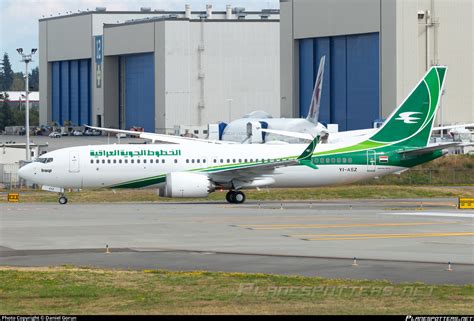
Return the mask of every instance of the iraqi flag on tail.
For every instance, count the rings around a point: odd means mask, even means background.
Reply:
[[[379,163],[388,163],[388,156],[379,156]]]

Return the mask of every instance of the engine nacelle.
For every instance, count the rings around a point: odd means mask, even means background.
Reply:
[[[215,188],[214,184],[209,180],[207,176],[201,174],[184,172],[173,172],[166,175],[166,183],[165,188],[161,191],[160,195],[168,197],[182,198],[185,197],[207,197],[209,193],[213,192]]]

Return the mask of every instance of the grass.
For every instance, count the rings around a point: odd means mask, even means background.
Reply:
[[[433,286],[419,283],[394,284],[387,281],[328,279],[311,277],[194,271],[196,272],[174,272],[159,270],[127,271],[66,267],[51,268],[0,268],[0,314],[208,314],[409,314],[474,314],[474,285],[439,285]]]
[[[247,200],[276,200],[280,201],[297,200],[349,199],[373,199],[406,198],[465,197],[474,197],[474,186],[468,186],[460,188],[456,187],[441,187],[381,185],[349,185],[345,186],[339,186],[316,188],[277,189],[251,190],[246,191]],[[175,199],[160,197],[156,194],[156,189],[122,189],[116,190],[101,189],[97,190],[85,190],[78,192],[69,192],[67,195],[70,201],[76,203],[99,203],[122,202],[142,202],[197,201],[221,201],[225,200],[225,192],[218,192],[210,194],[208,198],[202,199]],[[20,190],[20,202],[57,202],[58,197],[55,193],[33,190]],[[6,193],[0,200],[0,202],[8,202]]]

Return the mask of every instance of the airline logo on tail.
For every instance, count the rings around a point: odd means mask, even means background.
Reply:
[[[420,120],[420,118],[414,117],[412,117],[412,115],[417,114],[421,114],[421,112],[402,112],[404,113],[400,113],[398,118],[394,119],[397,120],[402,120],[404,123],[409,124],[415,124],[419,122],[415,121],[416,120]]]

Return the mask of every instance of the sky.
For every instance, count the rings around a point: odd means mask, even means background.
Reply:
[[[86,9],[93,10],[97,7],[105,7],[110,11],[137,11],[142,7],[151,7],[152,9],[177,10],[184,10],[185,4],[190,4],[193,10],[205,10],[206,4],[212,4],[215,11],[224,11],[227,4],[237,7],[244,7],[248,10],[259,10],[263,8],[279,8],[279,0],[162,0],[1,0],[0,25],[0,52],[1,58],[6,51],[10,58],[12,69],[16,72],[24,70],[24,65],[20,61],[20,56],[16,53],[16,48],[23,48],[25,52],[29,53],[32,48],[38,48],[38,20],[44,17],[54,16],[63,15],[70,11],[74,12],[86,10]],[[33,68],[38,65],[38,59],[37,54],[33,57],[33,62],[29,65]]]

